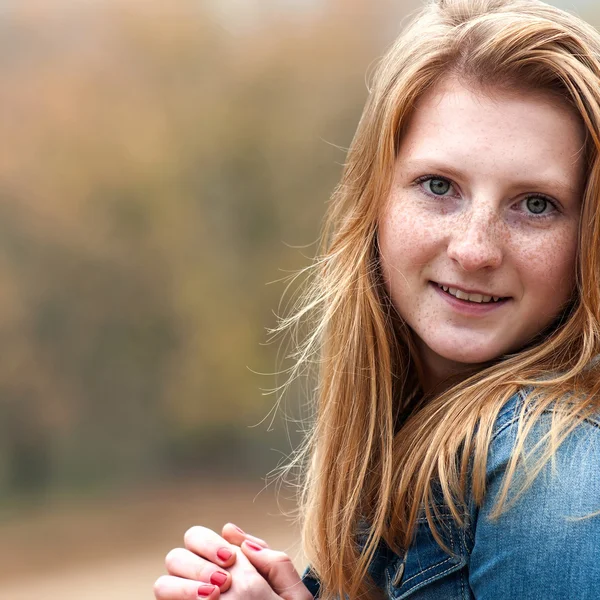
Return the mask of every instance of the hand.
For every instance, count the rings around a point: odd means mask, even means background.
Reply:
[[[197,526],[188,530],[184,536],[185,548],[177,548],[168,553],[166,560],[168,575],[162,576],[155,582],[154,593],[156,600],[216,600],[224,592],[229,600],[312,600],[312,596],[302,582],[289,557],[284,553],[271,550],[263,540],[245,533],[233,524],[228,524],[223,527],[222,537],[209,529]]]

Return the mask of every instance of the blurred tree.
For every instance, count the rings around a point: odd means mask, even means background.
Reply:
[[[286,435],[279,424],[273,442],[263,440],[266,424],[249,430],[267,414],[275,399],[261,396],[259,388],[274,386],[274,379],[255,375],[275,369],[275,347],[262,345],[284,285],[265,285],[306,264],[315,248],[296,249],[317,239],[320,218],[337,179],[366,95],[364,75],[400,26],[390,15],[403,12],[391,3],[321,1],[312,12],[272,1],[280,10],[263,11],[253,27],[234,28],[222,25],[227,15],[210,4],[190,0],[134,2],[63,3],[23,3],[0,16],[0,130],[4,144],[0,145],[0,337],[4,342],[4,360],[0,366],[0,491],[42,492],[43,488],[92,487],[166,474],[182,467],[264,473],[278,457],[269,455],[271,445],[282,446]]]

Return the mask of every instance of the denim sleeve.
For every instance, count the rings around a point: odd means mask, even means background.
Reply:
[[[489,515],[501,486],[503,476],[514,445],[517,423],[509,423],[499,430],[491,443],[487,466],[488,484],[486,499],[474,518],[474,538],[469,570],[469,582],[476,600],[497,600],[511,598],[523,600],[563,600],[567,599],[590,600],[600,598],[600,515],[577,519],[600,510],[600,429],[595,421],[586,421],[578,426],[559,447],[554,461],[550,460],[536,477],[531,487],[498,520],[490,521]],[[529,437],[529,447],[548,430],[552,415],[544,413]]]
[[[308,589],[314,598],[319,598],[320,587],[320,583],[318,579],[312,570],[308,566],[304,572],[302,576],[302,580],[304,584]]]

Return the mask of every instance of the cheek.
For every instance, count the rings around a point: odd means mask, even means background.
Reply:
[[[404,203],[399,199],[393,202],[384,213],[379,222],[379,244],[382,267],[385,276],[390,275],[399,270],[403,272],[417,270],[436,254],[440,241],[443,236],[443,227],[439,226],[435,219],[428,218],[408,203]]]
[[[538,305],[547,307],[550,312],[555,311],[570,298],[575,286],[577,241],[577,231],[572,227],[559,233],[555,232],[540,239],[523,245],[518,251],[524,293],[534,299]]]

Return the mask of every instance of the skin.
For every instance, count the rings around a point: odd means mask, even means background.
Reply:
[[[424,373],[422,384],[426,391],[442,387],[445,379],[479,363],[519,350],[558,316],[574,291],[578,228],[584,183],[583,153],[584,133],[580,120],[573,110],[553,97],[539,93],[481,92],[450,78],[422,98],[408,126],[396,160],[393,185],[379,222],[380,259],[387,290],[396,309],[414,333]],[[432,282],[450,284],[457,288],[508,298],[484,314],[466,314],[451,304]],[[432,174],[434,179],[417,181]]]
[[[312,596],[304,585],[291,560],[285,553],[270,549],[264,540],[248,534],[232,523],[223,526],[222,535],[204,527],[196,526],[189,529],[184,536],[184,547],[171,550],[165,559],[168,575],[161,576],[154,584],[154,595],[157,600],[194,600],[201,598],[216,600],[224,592],[230,600],[312,600]],[[227,574],[227,580],[221,585],[210,585],[210,576],[216,572]],[[223,550],[231,555],[222,560]]]
[[[380,265],[392,303],[414,333],[423,369],[424,391],[443,388],[445,379],[506,353],[520,349],[558,316],[574,290],[578,224],[585,177],[581,151],[585,137],[579,118],[566,106],[551,97],[530,92],[518,94],[497,91],[493,94],[467,88],[454,80],[445,81],[423,97],[417,106],[397,155],[392,189],[379,220]],[[155,582],[154,593],[156,600],[216,599],[223,593],[232,600],[272,599],[308,600],[312,598],[287,555],[270,549],[264,541],[245,533],[232,524],[225,525],[220,535],[203,527],[193,527],[184,535],[184,548],[173,549],[166,557],[167,573]],[[471,314],[449,301],[432,285],[432,281],[507,298],[492,310]],[[222,585],[208,585],[215,572],[226,575]],[[225,561],[218,554],[223,548],[231,553]],[[437,181],[417,181],[432,174]],[[532,213],[541,209],[542,217]]]

